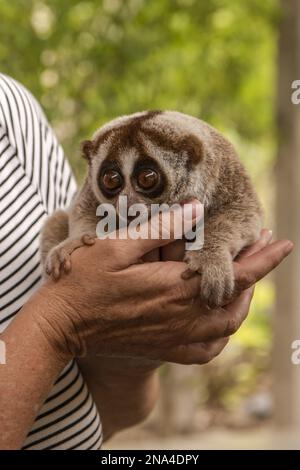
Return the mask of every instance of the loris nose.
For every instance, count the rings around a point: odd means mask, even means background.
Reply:
[[[125,196],[127,201],[127,206],[128,208],[134,204],[136,204],[138,201],[135,194],[129,193],[123,193],[122,196]]]
[[[140,206],[141,202],[138,198],[136,194],[128,192],[127,193],[123,193],[118,197],[117,206],[117,212],[120,220],[129,223],[133,220],[139,215],[141,215],[141,211],[147,215],[148,211],[146,205],[144,211]],[[132,207],[136,204],[139,204],[139,207]],[[132,210],[130,211],[131,206]]]
[[[121,220],[129,222],[134,219],[134,217],[128,215],[128,211],[131,206],[135,203],[136,203],[136,198],[133,197],[133,195],[125,194],[127,193],[122,193],[118,198],[116,206],[117,212],[120,219]]]

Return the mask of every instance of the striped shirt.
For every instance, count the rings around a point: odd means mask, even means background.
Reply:
[[[58,208],[64,208],[68,206],[76,189],[76,185],[68,163],[59,144],[40,107],[31,94],[21,85],[7,76],[0,74],[0,270],[0,332],[2,332],[41,283],[41,271],[39,253],[39,232],[46,217]],[[46,401],[40,410],[24,444],[24,449],[79,449],[84,450],[100,448],[102,440],[102,430],[98,412],[77,365],[75,359],[62,371]]]

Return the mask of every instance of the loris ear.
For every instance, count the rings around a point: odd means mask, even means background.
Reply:
[[[192,135],[185,136],[182,142],[182,147],[187,153],[189,157],[188,162],[191,166],[198,164],[202,159],[204,155],[204,147],[202,142],[196,136]]]
[[[83,158],[84,158],[89,161],[91,160],[93,152],[94,152],[94,145],[93,141],[89,140],[86,140],[81,143],[81,150]]]

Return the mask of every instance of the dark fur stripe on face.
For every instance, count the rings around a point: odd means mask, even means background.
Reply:
[[[203,153],[203,149],[202,144],[198,138],[191,134],[183,137],[174,135],[166,137],[162,132],[152,128],[143,128],[142,131],[146,136],[150,140],[163,149],[174,153],[180,155],[184,152],[188,155],[187,163],[189,167],[195,165],[201,161]]]
[[[150,111],[143,115],[134,117],[126,123],[108,130],[98,136],[95,141],[85,141],[82,145],[83,156],[89,160],[93,154],[96,154],[100,146],[109,139],[111,140],[110,145],[106,159],[111,160],[118,160],[121,153],[124,148],[137,148],[138,151],[145,155],[146,151],[142,136],[144,136],[158,146],[167,151],[171,151],[181,159],[182,154],[186,152],[187,158],[187,166],[191,167],[199,163],[203,155],[203,147],[201,141],[194,135],[179,136],[174,133],[173,135],[167,135],[155,128],[147,126],[147,121],[162,113],[161,111]]]
[[[135,146],[136,141],[135,139],[137,134],[140,130],[143,123],[161,113],[161,111],[150,111],[146,114],[141,116],[133,117],[130,121],[120,125],[118,128],[114,128],[110,129],[106,132],[104,134],[100,134],[94,143],[94,152],[97,152],[101,144],[106,141],[109,137],[113,136],[111,147],[114,147],[109,149],[109,153],[112,153],[115,149],[116,146],[121,144],[122,147],[131,147]]]

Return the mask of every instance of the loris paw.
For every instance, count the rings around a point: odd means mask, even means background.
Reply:
[[[232,296],[234,289],[234,277],[232,261],[230,253],[225,251],[214,252],[212,253],[203,250],[201,251],[186,251],[184,259],[189,268],[181,275],[185,280],[197,274],[201,275],[201,299],[209,308],[216,308],[222,306],[223,302],[230,298]]]
[[[95,235],[87,233],[80,238],[76,239],[68,239],[62,242],[57,246],[51,249],[47,257],[45,266],[45,270],[46,274],[50,276],[55,280],[59,279],[63,271],[66,273],[70,272],[71,268],[71,254],[78,248],[85,246],[89,246],[95,244]]]

